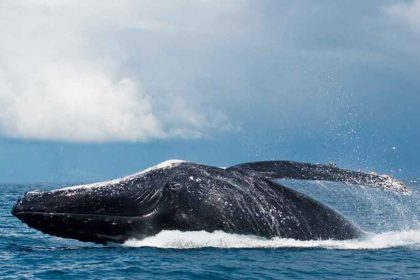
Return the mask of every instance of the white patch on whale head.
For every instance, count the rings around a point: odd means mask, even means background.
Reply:
[[[122,183],[130,180],[139,176],[155,170],[172,168],[186,162],[187,161],[174,159],[172,160],[168,160],[160,163],[154,166],[133,174],[128,176],[112,180],[100,182],[89,184],[78,185],[59,189],[55,190],[56,191],[70,190],[74,190],[94,188],[102,187],[110,185],[115,185],[117,186]]]
[[[146,173],[153,170],[171,168],[177,166],[181,163],[187,162],[183,160],[171,159],[173,160],[168,160],[160,163],[152,167],[146,169],[134,175],[138,175]]]

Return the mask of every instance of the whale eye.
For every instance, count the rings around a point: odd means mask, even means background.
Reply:
[[[180,190],[182,188],[181,184],[177,183],[168,183],[167,186],[168,189],[170,190],[177,191],[175,190]]]

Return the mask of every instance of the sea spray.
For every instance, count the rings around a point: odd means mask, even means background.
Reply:
[[[367,187],[354,185],[348,185],[341,183],[314,181],[282,180],[279,183],[306,194],[336,210],[342,214],[365,231],[379,233],[391,231],[412,230],[420,229],[420,187],[417,185],[409,185],[410,194],[403,194],[380,189],[375,189]]]
[[[266,239],[259,237],[247,235],[230,234],[220,231],[216,231],[211,233],[203,231],[195,231],[183,232],[177,230],[173,231],[163,231],[154,236],[139,240],[131,239],[124,243],[124,246],[133,247],[150,247],[163,248],[182,249],[205,248],[209,247],[222,248],[314,248],[337,249],[352,250],[375,249],[380,249],[400,247],[420,248],[420,230],[415,230],[388,232],[378,234],[372,233],[368,233],[363,237],[359,239],[347,240],[315,240],[303,241],[299,240],[278,238]]]

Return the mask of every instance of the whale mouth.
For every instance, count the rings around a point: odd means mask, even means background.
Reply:
[[[129,196],[116,195],[107,192],[105,196],[98,196],[103,199],[98,204],[98,200],[92,199],[92,193],[87,190],[82,190],[69,196],[67,192],[60,192],[56,191],[44,192],[29,192],[23,197],[16,202],[10,213],[15,216],[30,227],[50,235],[66,238],[77,239],[75,240],[105,244],[109,242],[122,243],[126,241],[130,236],[138,235],[138,238],[144,238],[143,233],[154,234],[154,228],[150,225],[150,221],[158,211],[156,206],[157,202],[153,201],[146,203],[145,207],[135,207],[127,202]],[[124,207],[120,205],[128,205],[128,207]],[[118,213],[117,209],[121,209]]]
[[[143,226],[145,216],[122,216],[95,214],[61,213],[42,212],[26,210],[15,210],[15,207],[11,213],[29,226],[46,234],[64,238],[69,238],[87,242],[92,242],[101,244],[105,244],[109,242],[122,243],[126,241],[134,232],[138,232]],[[154,212],[146,214],[151,216]],[[140,234],[138,238],[144,238]]]
[[[112,221],[112,219],[124,219],[145,218],[150,216],[157,212],[154,210],[142,215],[129,215],[125,216],[119,215],[94,214],[76,213],[65,213],[47,212],[43,212],[27,210],[17,210],[13,208],[11,213],[16,217],[22,220],[27,216],[45,216],[47,217],[60,216],[68,218],[72,217],[76,217],[88,219],[90,218],[92,219],[97,218],[104,219],[107,221]]]

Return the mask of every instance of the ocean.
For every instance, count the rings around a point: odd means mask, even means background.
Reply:
[[[165,231],[143,240],[130,240],[122,245],[111,244],[106,246],[63,239],[46,235],[31,229],[10,214],[13,203],[28,190],[44,190],[63,187],[63,184],[0,184],[0,279],[202,279],[399,279],[420,279],[420,184],[413,179],[409,185],[411,193],[407,195],[399,194],[388,191],[359,186],[350,186],[338,183],[283,181],[281,183],[310,195],[337,210],[351,220],[366,232],[365,236],[357,240],[337,241],[332,240],[318,241],[303,241],[277,238],[269,240],[253,236],[232,235],[221,232],[191,232]]]

